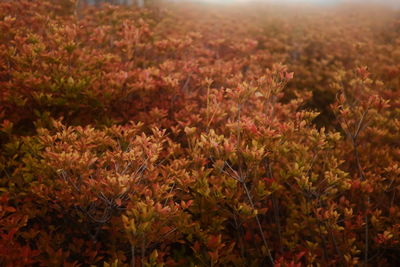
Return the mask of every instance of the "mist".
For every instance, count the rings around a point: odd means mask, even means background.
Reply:
[[[400,0],[176,0],[172,2],[180,2],[184,1],[193,2],[202,2],[222,4],[251,3],[265,3],[281,5],[289,5],[287,4],[297,5],[299,4],[304,5],[327,6],[331,6],[347,4],[354,4],[366,6],[371,6],[369,5],[377,6],[381,6],[399,9],[400,7]]]

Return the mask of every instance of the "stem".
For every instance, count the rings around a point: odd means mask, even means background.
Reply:
[[[369,239],[368,234],[369,234],[368,215],[366,211],[364,219],[365,221],[365,244],[364,257],[364,261],[363,266],[366,267],[368,262]],[[354,149],[355,159],[356,157],[356,162],[361,178],[362,181],[365,181],[365,176],[360,162],[358,148],[356,141],[356,136],[353,136],[352,141]],[[367,201],[369,207],[370,197],[368,196],[367,196]],[[366,209],[367,211],[368,207],[366,207]]]
[[[323,235],[322,236],[321,223],[320,219],[317,219],[318,226],[318,230],[320,238],[322,243],[323,251],[322,250],[323,254],[323,258],[326,265],[328,265],[327,259],[327,255],[328,253],[326,245],[326,241]]]
[[[359,153],[358,149],[357,138],[360,132],[361,127],[363,123],[368,110],[366,110],[362,115],[361,119],[360,120],[356,131],[352,137],[351,139],[352,141],[354,151],[354,155],[356,160],[357,167],[362,181],[365,181],[366,179],[361,165]],[[365,213],[365,240],[364,259],[363,266],[366,267],[368,264],[369,241],[369,232],[368,217],[367,210],[370,202],[370,198],[371,197],[367,196],[367,205]]]
[[[272,197],[272,201],[274,210],[274,216],[275,222],[277,226],[279,240],[280,252],[283,253],[282,239],[281,234],[281,228],[279,212],[279,205],[275,196],[275,193]]]
[[[239,177],[237,177],[237,179],[243,186],[250,204],[253,210],[255,210],[255,206],[252,199],[251,195],[245,182],[245,180],[243,176],[242,163],[242,158],[239,154],[240,147],[241,131],[240,123],[241,119],[241,105],[239,101],[237,104],[238,111],[237,114],[237,151],[238,157],[239,173]],[[272,256],[261,225],[258,215],[257,213],[255,217],[256,219],[259,231],[263,241],[265,247],[267,251],[268,257],[270,261],[272,266],[274,265],[274,260]]]
[[[272,201],[274,210],[274,214],[275,222],[277,226],[278,230],[279,243],[280,247],[280,252],[283,253],[282,237],[281,232],[280,213],[279,205],[275,192],[272,196]],[[269,159],[267,165],[268,170],[268,174],[270,178],[273,178],[271,163]]]
[[[240,146],[241,132],[240,122],[241,120],[241,106],[239,102],[237,108],[238,108],[237,121],[237,150],[239,151]]]
[[[356,139],[354,138],[352,138],[352,141],[354,149],[354,157],[355,155],[357,167],[361,177],[362,182],[363,181],[365,180],[365,176],[363,171],[362,168],[360,161],[360,159],[358,149],[358,144],[356,143]]]
[[[144,266],[145,258],[145,236],[143,233],[143,237],[141,247],[141,256],[142,266]]]
[[[243,174],[243,168],[242,156],[240,152],[241,131],[241,123],[240,125],[241,119],[241,106],[239,101],[238,103],[238,107],[237,130],[237,153],[238,159],[239,173],[240,181],[244,183]]]
[[[207,133],[208,131],[210,126],[212,121],[213,121],[214,118],[217,111],[218,110],[215,110],[212,115],[207,125],[207,129],[206,127]]]
[[[344,259],[344,257],[337,244],[337,242],[332,230],[331,228],[329,231],[334,245],[336,252],[340,257],[343,262],[345,262]],[[341,266],[343,266],[342,264]]]
[[[367,266],[368,262],[369,243],[369,230],[368,219],[368,215],[366,212],[365,217],[365,250],[364,261],[363,266]],[[367,196],[367,209],[370,203],[370,198],[371,197]]]
[[[132,257],[130,266],[133,267],[135,267],[135,249],[134,245],[131,245],[131,253]]]
[[[368,109],[366,109],[363,113],[359,122],[353,138],[356,139],[358,136],[363,127],[366,116],[368,113]]]
[[[240,228],[241,228],[238,223],[237,220],[236,215],[237,214],[233,213],[235,225],[237,237],[238,240],[241,253],[241,257],[244,258],[245,255],[244,254],[245,251],[243,241],[241,237]]]
[[[208,133],[209,118],[209,96],[210,86],[208,86],[207,89],[207,101],[206,116],[207,127],[207,131]]]
[[[260,233],[265,247],[266,247],[268,255],[268,257],[273,267],[274,263],[274,260],[272,256],[267,242],[259,219],[258,215],[257,213],[255,217],[257,222],[258,228]],[[255,207],[253,202],[249,191],[244,181],[242,183],[244,188],[250,204],[253,210],[255,210]]]

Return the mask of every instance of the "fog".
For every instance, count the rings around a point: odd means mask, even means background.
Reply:
[[[366,6],[370,5],[375,6],[383,6],[392,8],[400,10],[400,0],[158,0],[164,2],[173,2],[179,4],[179,3],[188,2],[205,3],[209,4],[228,5],[235,4],[250,5],[254,3],[263,3],[277,5],[287,5],[316,6],[324,6],[329,7],[338,5],[349,4],[353,4]],[[78,1],[92,5],[104,3],[125,4],[129,5],[134,4],[142,6],[148,1],[146,0],[80,0]]]
[[[264,3],[283,4],[298,4],[311,5],[326,6],[330,6],[340,4],[351,4],[374,5],[378,5],[390,7],[395,8],[400,8],[400,0],[183,0],[184,1],[204,2],[211,3],[227,4],[238,3],[245,3],[260,2]],[[180,0],[176,0],[173,2],[183,2]]]

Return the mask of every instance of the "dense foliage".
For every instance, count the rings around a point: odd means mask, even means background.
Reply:
[[[107,5],[78,9],[74,1],[0,1],[0,266],[328,266],[395,266],[400,264],[400,120],[400,14],[390,10],[341,7],[326,9],[277,7],[211,7],[198,5],[162,6],[142,10]]]

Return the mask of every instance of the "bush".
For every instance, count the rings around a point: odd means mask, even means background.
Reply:
[[[0,2],[0,102],[0,263],[5,266],[279,266],[347,265],[394,266],[398,264],[400,230],[399,181],[399,94],[400,84],[398,15],[394,11],[361,9],[350,13],[339,7],[318,12],[264,7],[214,8],[190,4],[162,6],[139,10],[109,5],[79,9],[74,1],[26,1]]]

